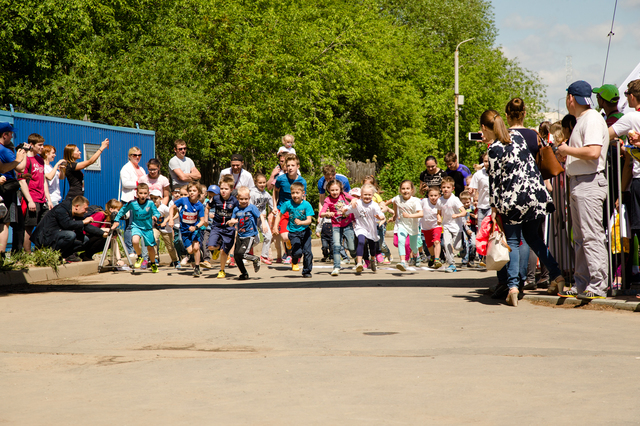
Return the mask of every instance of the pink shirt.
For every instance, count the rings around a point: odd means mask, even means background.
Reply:
[[[340,214],[343,208],[348,205],[353,198],[349,195],[345,193],[341,193],[338,198],[334,199],[328,195],[325,199],[320,213],[321,214],[327,211],[337,213],[337,215],[331,218],[331,222],[333,227],[345,227],[351,223],[354,217],[350,214],[345,217]]]
[[[32,157],[28,157],[26,167],[24,173],[30,173],[31,177],[28,183],[29,192],[34,203],[46,203],[47,201],[44,189],[44,159],[38,155]],[[24,178],[19,179],[24,181]]]
[[[149,186],[149,191],[154,190],[159,190],[163,195],[164,198],[164,188],[171,186],[168,179],[160,174],[157,179],[153,179],[149,178],[149,175],[145,175],[139,179],[139,183],[147,183]]]

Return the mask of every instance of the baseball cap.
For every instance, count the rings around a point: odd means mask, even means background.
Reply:
[[[161,191],[157,189],[154,189],[150,191],[150,195],[153,196],[155,196],[162,197],[162,193]]]
[[[231,157],[231,161],[238,161],[243,162],[244,160],[242,155],[240,154],[233,154]]]
[[[7,132],[15,132],[15,130],[13,126],[8,122],[0,122],[0,134]]]
[[[606,101],[614,103],[618,102],[620,98],[619,92],[616,86],[612,84],[605,84],[600,87],[593,88],[592,92],[598,94]]]
[[[210,185],[207,190],[207,192],[211,192],[215,194],[220,194],[220,189],[218,185]]]
[[[573,83],[567,88],[567,92],[574,97],[577,103],[581,105],[593,106],[593,103],[591,99],[592,89],[589,83],[585,81],[581,80]]]
[[[361,196],[361,188],[357,187],[358,188],[352,188],[349,193],[349,195],[359,197]]]

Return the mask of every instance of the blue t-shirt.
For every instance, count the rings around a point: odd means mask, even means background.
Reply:
[[[275,187],[279,189],[278,202],[277,207],[279,208],[287,201],[291,200],[291,191],[290,186],[295,182],[302,183],[304,186],[304,192],[306,195],[307,189],[307,184],[305,179],[298,175],[294,180],[289,179],[287,175],[284,174],[277,177],[275,184]]]
[[[256,206],[250,203],[247,207],[243,208],[238,207],[234,208],[232,215],[232,219],[238,219],[237,230],[238,228],[238,236],[242,238],[250,237],[258,235],[257,222],[260,216],[260,212]]]
[[[153,222],[152,217],[160,218],[161,216],[152,200],[147,199],[144,203],[140,204],[138,200],[135,199],[130,202],[126,203],[119,211],[115,219],[115,222],[119,221],[127,212],[131,211],[132,217],[132,227],[145,231],[152,231],[153,227]]]
[[[16,157],[15,153],[11,150],[7,148],[2,144],[0,142],[0,163],[11,163],[15,161]],[[1,175],[4,176],[8,179],[16,179],[15,169],[13,169]]]
[[[310,225],[295,225],[295,219],[306,220],[308,216],[314,216],[315,214],[312,206],[308,201],[304,200],[299,204],[295,204],[292,200],[287,200],[279,209],[282,214],[289,212],[289,221],[286,229],[290,232],[299,232],[304,230]]]
[[[344,192],[348,193],[351,189],[349,181],[347,177],[343,175],[339,174],[335,174],[335,179],[341,182],[343,186],[343,192]],[[319,194],[325,194],[326,192],[326,184],[327,184],[326,180],[324,176],[322,176],[318,182],[318,190]]]
[[[204,207],[199,200],[195,204],[191,203],[188,197],[182,197],[174,202],[175,206],[180,209],[179,217],[180,221],[180,229],[181,233],[191,232],[188,228],[196,225],[205,214]]]
[[[209,201],[208,205],[210,210],[210,226],[227,227],[226,222],[231,219],[234,208],[239,206],[237,199],[231,195],[228,199],[224,200],[218,193]],[[216,211],[212,218],[211,216],[211,210]]]

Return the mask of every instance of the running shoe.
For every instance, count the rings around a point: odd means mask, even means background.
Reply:
[[[371,260],[370,264],[371,270],[371,271],[375,273],[377,270],[377,260]]]
[[[220,250],[219,249],[215,249],[211,252],[211,256],[212,260],[216,260],[218,259],[220,254]]]
[[[201,262],[201,265],[206,268],[209,269],[213,268],[212,267],[211,263],[205,260],[206,261]]]
[[[243,280],[248,280],[249,278],[249,277],[248,273],[243,273],[245,274],[241,274],[238,278],[238,280],[245,281]]]
[[[267,265],[271,265],[272,264],[272,260],[267,257],[261,256],[260,259],[263,263]]]
[[[217,278],[225,278],[226,276],[226,274],[224,270],[220,270],[217,275]]]
[[[384,255],[382,253],[378,253],[380,254],[376,255],[376,259],[377,263],[381,263],[380,264],[384,263]]]
[[[303,273],[302,276],[304,278],[311,278],[312,276],[312,274],[310,273]]]
[[[434,262],[433,267],[434,269],[438,269],[442,267],[442,264],[440,260],[436,259]]]
[[[148,265],[149,262],[147,260],[143,260],[143,261],[140,268],[143,269],[147,269]]]
[[[570,298],[572,297],[574,298],[579,295],[578,294],[577,290],[574,288],[570,288],[569,290],[563,291],[558,292],[557,295],[564,298]]]
[[[299,271],[300,269],[298,264],[296,263],[297,264],[292,264],[291,267],[292,267],[292,271]]]
[[[356,274],[359,275],[362,273],[363,269],[363,265],[362,263],[358,263],[356,266]]]
[[[331,276],[339,276],[340,270],[339,268],[334,268],[332,272],[331,271]]]
[[[261,265],[261,263],[260,259],[257,259],[253,261],[254,271],[255,272],[257,273],[260,269]]]
[[[190,256],[185,256],[181,261],[181,266],[186,266],[188,265]]]
[[[283,263],[283,259],[279,257],[275,259],[274,263],[278,264],[282,264]]]
[[[581,299],[593,300],[594,299],[606,299],[606,296],[601,296],[591,291],[586,291],[582,293],[577,295],[576,298]]]
[[[235,258],[231,257],[231,259],[228,265],[230,267],[235,267],[236,265]]]
[[[194,268],[193,272],[193,276],[196,277],[198,277],[202,275],[201,271],[198,264]]]
[[[416,264],[416,259],[415,257],[411,257],[409,260],[408,265],[411,266],[415,266]]]
[[[446,267],[445,270],[446,273],[450,273],[457,272],[455,265],[450,265]]]
[[[158,273],[158,265],[154,263],[153,263],[150,268],[152,273]]]
[[[400,262],[395,267],[401,271],[405,271],[407,270],[407,266],[405,262],[404,261]]]
[[[143,260],[142,256],[138,256],[133,268],[140,269],[143,262],[144,262],[144,258]]]
[[[288,256],[284,258],[283,257],[282,262],[284,264],[291,264],[292,260],[290,256]]]

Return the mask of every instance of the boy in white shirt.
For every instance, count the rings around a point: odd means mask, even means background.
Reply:
[[[439,213],[441,206],[439,202],[440,194],[440,188],[434,186],[427,189],[427,197],[421,200],[423,213],[423,217],[420,222],[425,241],[431,257],[429,262],[429,266],[438,269],[443,265],[440,260],[441,246],[440,242],[442,233],[442,218]]]
[[[456,272],[454,256],[454,251],[459,251],[462,247],[462,235],[463,219],[466,215],[466,211],[460,199],[453,194],[455,183],[453,178],[448,176],[443,178],[441,186],[442,197],[438,200],[439,208],[438,212],[442,218],[443,234],[444,249],[447,265],[445,272]]]

